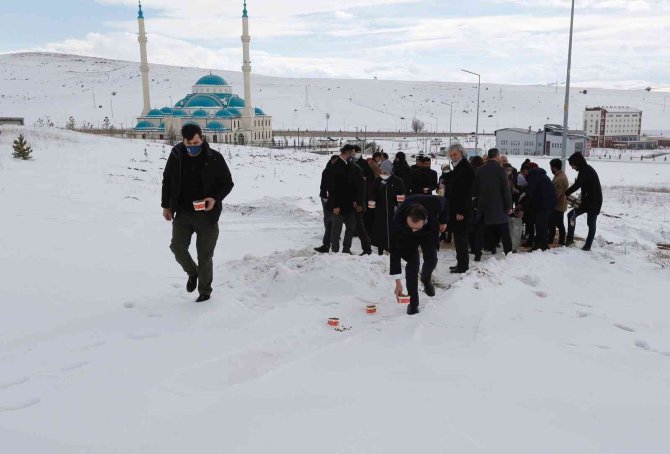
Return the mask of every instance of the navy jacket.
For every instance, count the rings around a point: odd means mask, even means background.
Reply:
[[[553,210],[556,204],[556,197],[554,187],[552,182],[547,175],[545,170],[540,168],[536,168],[531,170],[530,171],[527,180],[528,184],[525,190],[525,193],[531,208],[534,211],[549,211]]]

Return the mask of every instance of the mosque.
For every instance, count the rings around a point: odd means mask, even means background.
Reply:
[[[145,31],[143,10],[140,2],[138,15],[139,33],[138,40],[140,44],[142,84],[143,88],[143,110],[132,133],[134,138],[167,140],[177,140],[182,126],[188,124],[198,124],[203,130],[206,139],[212,143],[249,144],[268,143],[272,141],[272,118],[259,108],[252,108],[251,93],[251,70],[249,48],[250,41],[247,9],[245,0],[242,19],[243,25],[242,43],[243,49],[244,99],[233,93],[232,88],[222,77],[211,73],[200,78],[192,87],[192,92],[179,101],[172,107],[165,107],[158,109],[150,107],[149,84],[149,71],[146,48],[147,39]]]

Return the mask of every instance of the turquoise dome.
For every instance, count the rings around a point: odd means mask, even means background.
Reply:
[[[234,116],[234,114],[227,109],[223,109],[216,112],[215,116],[219,118],[229,118]]]
[[[153,124],[149,121],[141,121],[136,124],[135,129],[153,129],[155,128]]]
[[[195,85],[223,86],[228,85],[226,81],[222,77],[215,75],[210,74],[200,78]]]
[[[158,116],[164,116],[165,114],[161,110],[157,109],[152,109],[152,110],[148,112],[147,116],[151,117]]]
[[[264,116],[266,115],[264,111],[261,109],[257,107],[253,110],[255,111],[255,115],[260,116]]]
[[[184,123],[183,126],[190,125],[194,125],[198,126],[200,125],[196,122],[192,121],[188,121]]]
[[[232,107],[225,109],[232,114],[232,117],[241,117],[242,114],[240,110],[236,108]]]
[[[222,103],[214,97],[206,95],[195,95],[188,100],[185,104],[185,107],[207,107],[212,108],[219,107],[223,107]]]
[[[185,102],[186,102],[187,98],[188,97],[186,97],[182,99],[175,104],[175,107],[183,107]]]
[[[195,111],[190,115],[193,117],[208,117],[209,115],[207,111],[200,109]]]
[[[160,109],[163,113],[168,114],[168,115],[172,113],[172,109],[169,107],[164,107]]]
[[[185,117],[189,115],[183,110],[179,109],[178,109],[173,109],[171,113],[172,116],[179,117]]]
[[[228,107],[238,107],[240,108],[245,107],[245,101],[241,98],[234,96],[229,100]]]
[[[224,125],[216,121],[213,121],[208,123],[206,129],[214,130],[218,130],[222,131],[227,129]]]

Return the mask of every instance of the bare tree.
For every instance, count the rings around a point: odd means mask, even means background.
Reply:
[[[416,133],[420,132],[424,129],[425,125],[423,121],[419,120],[418,118],[414,118],[412,121],[412,130]]]

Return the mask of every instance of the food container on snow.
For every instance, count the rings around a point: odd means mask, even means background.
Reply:
[[[340,323],[340,322],[339,318],[329,318],[328,321],[328,325],[332,327],[339,327]]]

